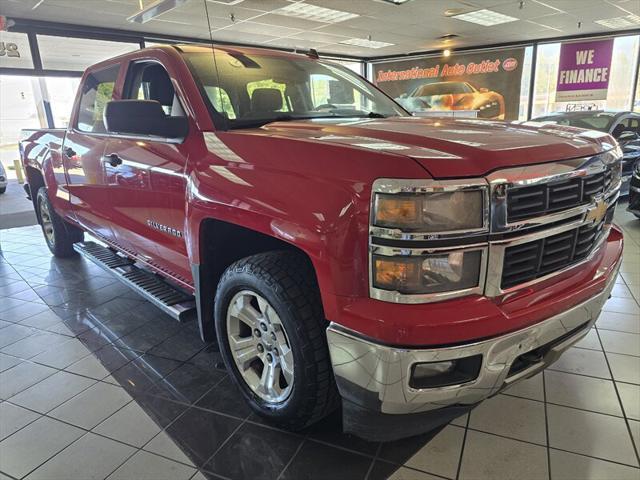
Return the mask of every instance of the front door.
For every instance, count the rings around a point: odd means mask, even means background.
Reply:
[[[106,177],[111,191],[110,198],[113,220],[113,227],[118,245],[134,254],[142,260],[163,270],[167,270],[187,283],[191,277],[184,236],[186,179],[185,170],[187,155],[181,145],[157,138],[135,138],[112,136],[106,146],[104,156],[108,159],[114,159],[113,165],[107,163]],[[128,68],[122,99],[141,99],[158,101],[168,116],[185,116],[169,74],[162,65],[154,61],[132,62]]]

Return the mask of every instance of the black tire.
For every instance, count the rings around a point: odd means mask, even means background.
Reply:
[[[273,251],[241,259],[227,268],[219,282],[215,299],[215,326],[221,354],[228,371],[250,406],[258,415],[281,427],[296,431],[314,423],[325,417],[339,406],[339,397],[332,370],[325,332],[327,326],[313,269],[307,258],[300,254],[282,251]],[[294,360],[294,379],[290,394],[285,400],[277,404],[266,402],[251,390],[236,367],[228,342],[226,316],[231,301],[236,294],[244,290],[253,291],[265,298],[276,311],[286,331]]]
[[[4,187],[0,188],[0,194],[4,194],[6,191],[7,187]]]
[[[48,247],[52,254],[57,257],[64,258],[72,256],[76,254],[72,244],[83,241],[84,237],[84,231],[62,219],[55,211],[49,200],[46,187],[41,187],[37,193],[37,214],[38,220],[43,230],[44,237]],[[43,217],[48,214],[50,222],[50,226]],[[47,234],[46,228],[51,228],[51,234]]]

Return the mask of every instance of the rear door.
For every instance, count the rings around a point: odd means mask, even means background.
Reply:
[[[135,137],[112,135],[104,152],[107,158],[118,158],[116,166],[107,165],[106,177],[110,190],[110,204],[113,211],[113,227],[119,246],[136,254],[140,259],[162,270],[168,271],[179,279],[187,281],[190,277],[189,263],[184,239],[186,178],[185,173],[187,153],[181,144],[154,137]],[[122,98],[152,100],[158,101],[168,116],[186,116],[182,106],[186,101],[178,96],[172,79],[164,65],[154,60],[134,61],[128,65]]]
[[[109,200],[109,186],[103,156],[107,138],[103,117],[104,106],[113,98],[120,67],[119,63],[108,67],[87,72],[81,85],[75,113],[64,140],[62,151],[64,168],[67,178],[69,197],[77,221],[84,227],[104,239],[111,241],[115,240],[112,228],[112,213]]]

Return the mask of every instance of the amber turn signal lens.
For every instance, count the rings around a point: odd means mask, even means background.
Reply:
[[[392,258],[387,259],[379,257],[375,259],[375,283],[378,287],[394,290],[398,290],[409,285],[415,284],[418,279],[420,264],[419,262],[402,260],[395,260]]]
[[[421,202],[419,198],[413,199],[404,197],[382,196],[377,197],[376,224],[405,225],[415,224],[419,219]]]

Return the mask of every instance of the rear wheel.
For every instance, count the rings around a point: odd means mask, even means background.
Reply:
[[[82,241],[84,236],[83,231],[63,220],[54,210],[49,200],[46,187],[41,187],[38,191],[37,196],[38,216],[47,245],[52,254],[62,258],[71,256],[75,254],[73,247],[74,243]]]
[[[4,187],[0,188],[0,194],[4,194],[6,191],[7,187]]]
[[[312,267],[304,256],[289,252],[270,252],[246,258],[235,263],[228,268],[219,282],[215,304],[215,325],[221,353],[228,370],[249,404],[256,413],[287,429],[298,430],[321,419],[337,407],[339,398],[333,377],[325,334],[326,324]]]

